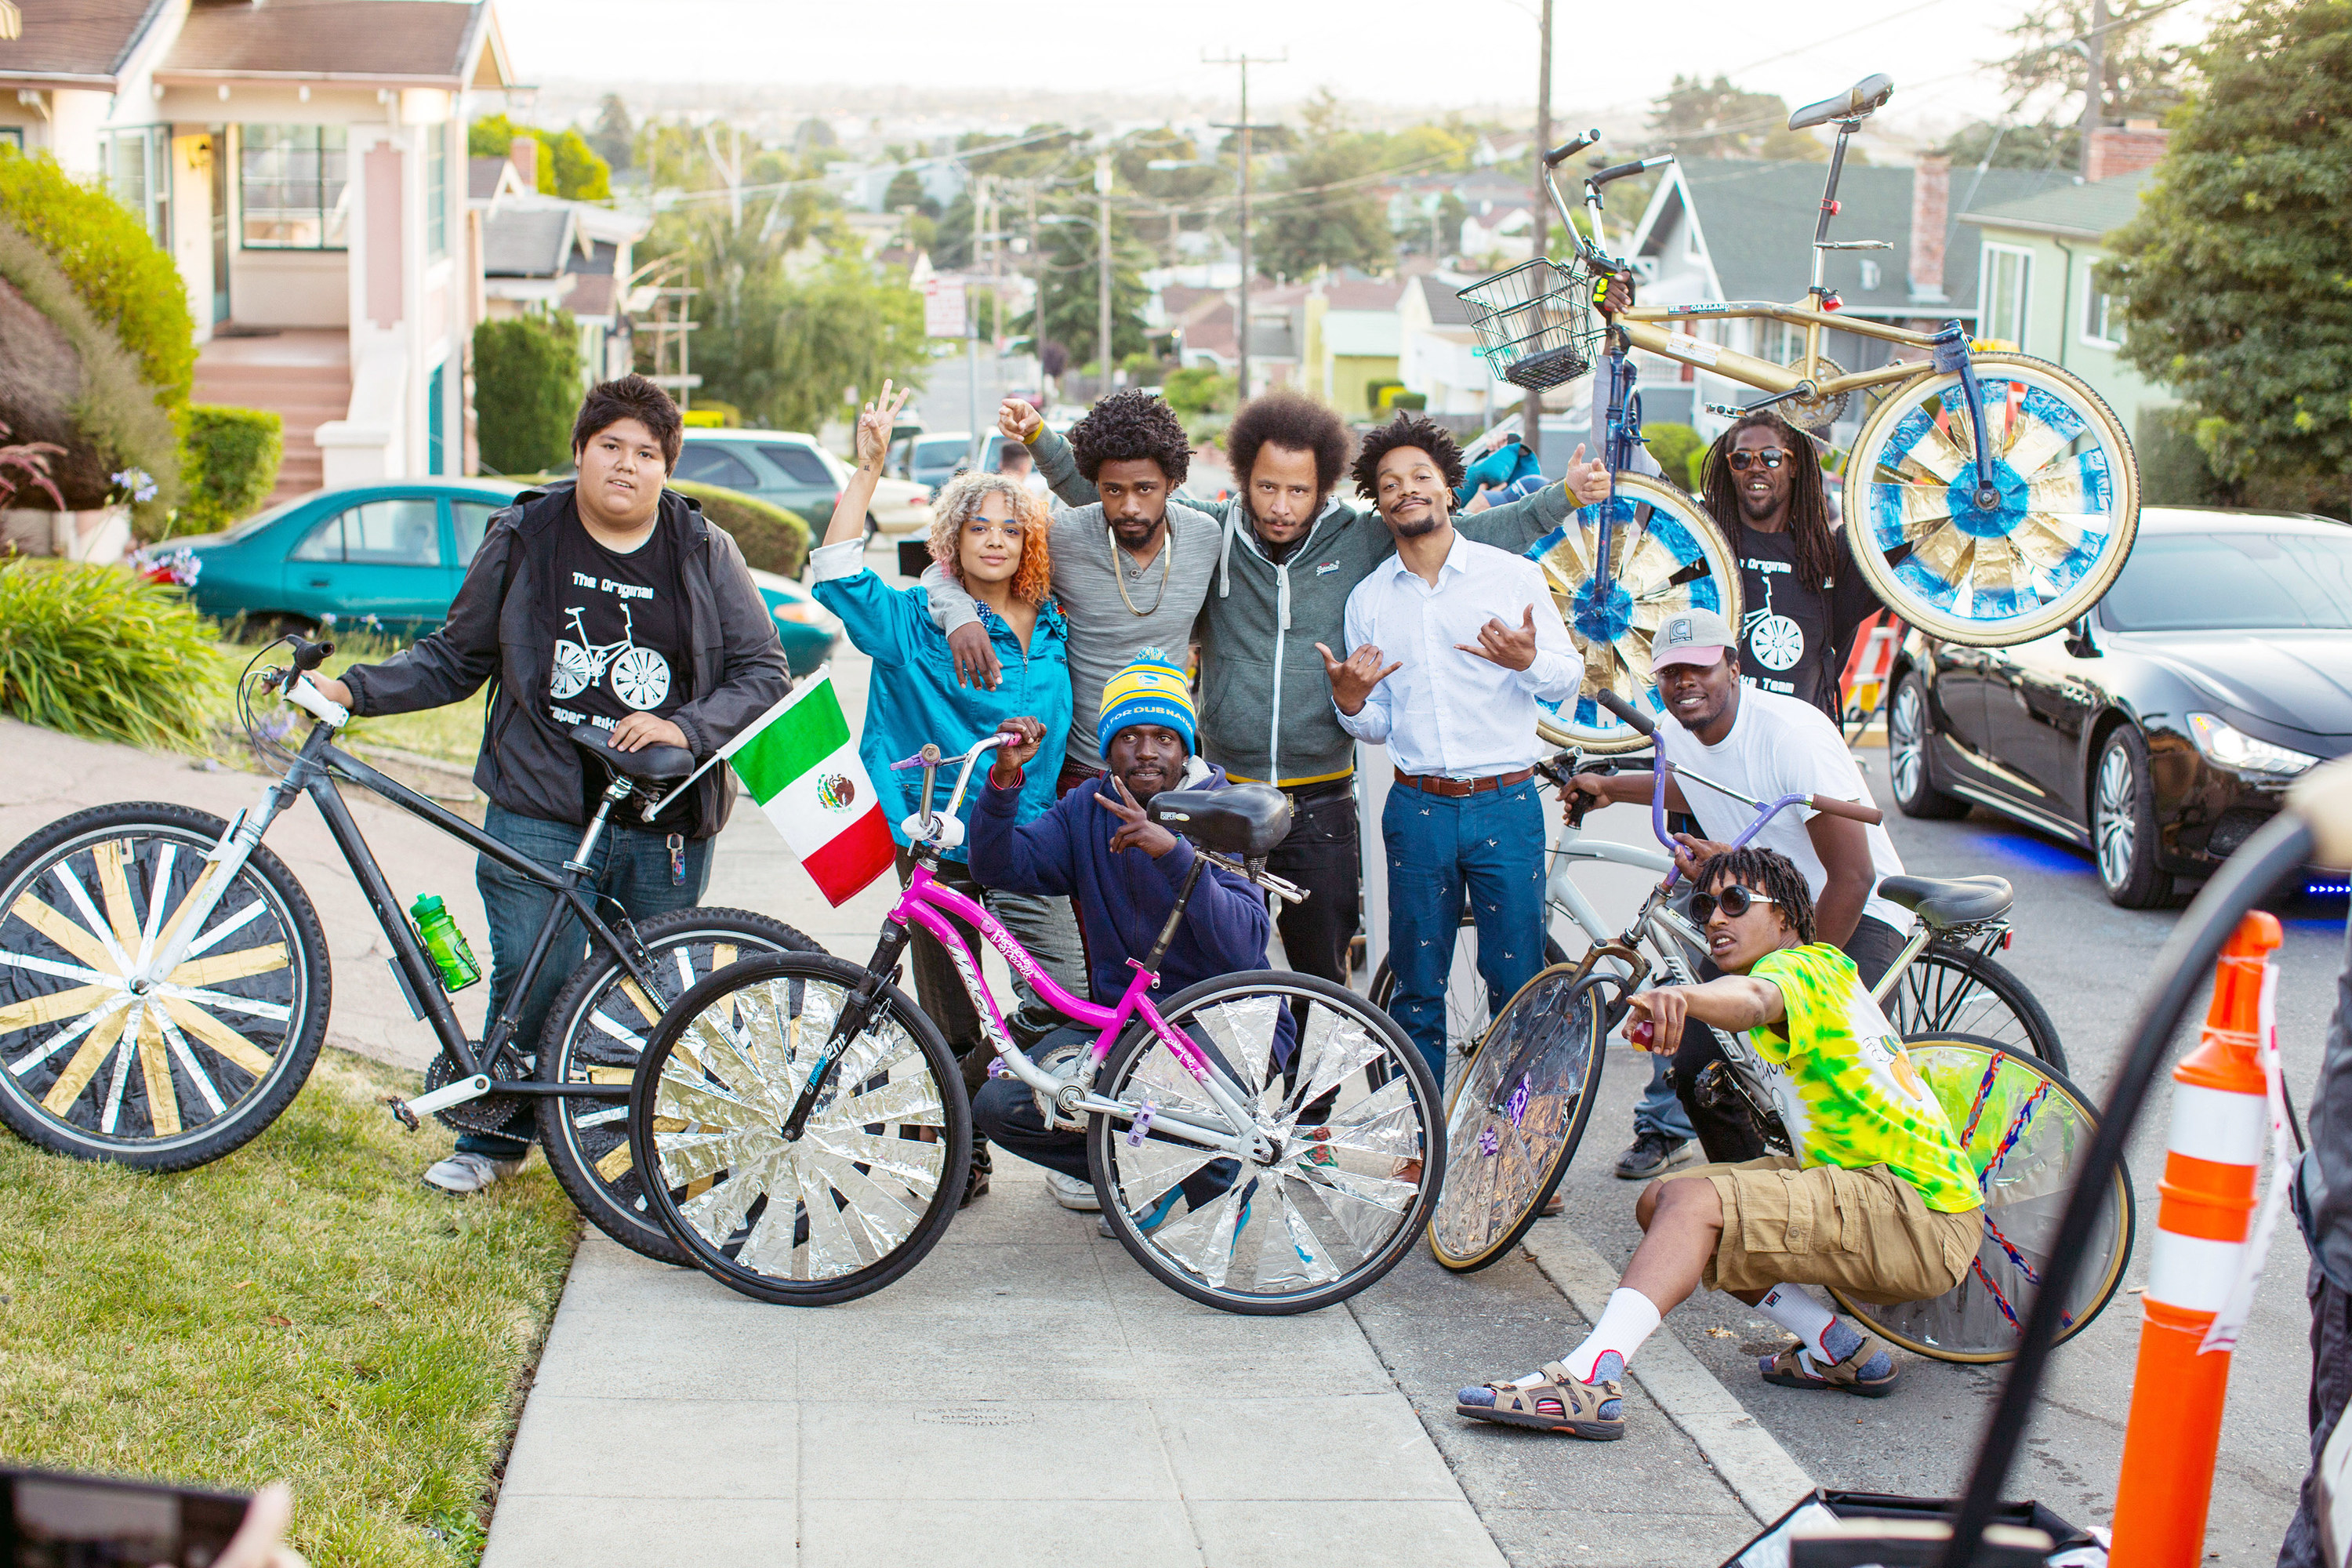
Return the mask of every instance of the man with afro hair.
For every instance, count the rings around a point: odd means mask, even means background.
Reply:
[[[1223,530],[1215,574],[1201,622],[1200,753],[1239,781],[1275,783],[1293,797],[1293,831],[1269,859],[1271,869],[1310,890],[1306,903],[1284,906],[1277,916],[1287,962],[1297,970],[1345,984],[1360,906],[1360,848],[1354,773],[1355,740],[1338,722],[1317,645],[1340,642],[1346,601],[1352,589],[1396,550],[1378,511],[1351,505],[1336,495],[1347,473],[1351,436],[1336,410],[1293,389],[1276,389],[1244,405],[1224,437],[1237,492],[1228,500],[1201,504]],[[1517,553],[1557,528],[1574,509],[1606,496],[1606,469],[1582,462],[1580,449],[1569,486],[1555,486],[1464,522],[1466,535]],[[1000,411],[1000,428],[1009,440],[1027,442],[1061,500],[1081,507],[1097,499],[1082,455],[1046,428],[1027,403],[1009,399]]]
[[[1441,1084],[1447,1069],[1444,994],[1466,897],[1478,933],[1477,964],[1495,1012],[1542,967],[1545,930],[1543,879],[1546,836],[1533,769],[1544,752],[1537,731],[1539,701],[1565,701],[1580,688],[1583,667],[1538,564],[1458,533],[1450,513],[1465,466],[1452,436],[1426,417],[1407,412],[1365,437],[1352,470],[1359,491],[1371,497],[1396,545],[1395,556],[1368,574],[1349,595],[1344,616],[1345,660],[1318,645],[1340,726],[1362,742],[1387,744],[1396,772],[1381,825],[1389,873],[1389,957],[1397,987],[1388,1010],[1420,1048]]]

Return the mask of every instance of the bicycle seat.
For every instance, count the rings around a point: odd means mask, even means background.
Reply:
[[[1262,858],[1285,839],[1290,827],[1291,802],[1283,791],[1268,784],[1231,784],[1221,789],[1167,791],[1155,795],[1147,805],[1148,819],[1180,833],[1206,848],[1246,859]]]
[[[1877,885],[1877,893],[1916,914],[1932,931],[1991,920],[2008,911],[2013,900],[2013,890],[2009,881],[1994,875],[1947,879],[1897,875],[1883,879]]]
[[[575,744],[596,757],[619,775],[645,784],[668,784],[691,774],[696,765],[692,753],[684,748],[660,744],[649,745],[635,752],[623,752],[609,745],[605,731],[593,725],[573,726],[570,734]]]
[[[1868,76],[1840,95],[1796,110],[1788,120],[1788,130],[1798,131],[1837,121],[1864,118],[1890,99],[1895,88],[1890,78],[1882,73]]]

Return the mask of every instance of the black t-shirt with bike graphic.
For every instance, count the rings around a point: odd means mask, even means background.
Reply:
[[[1742,614],[1739,631],[1743,674],[1760,688],[1811,703],[1835,721],[1841,717],[1840,680],[1861,622],[1882,606],[1850,560],[1839,559],[1836,579],[1829,586],[1807,582],[1798,568],[1793,539],[1787,531],[1761,532],[1735,521],[1728,530],[1741,572]],[[1833,535],[1841,558],[1846,549],[1842,531]]]
[[[677,546],[670,530],[657,526],[645,544],[626,555],[605,550],[590,536],[574,512],[559,530],[551,595],[544,612],[553,622],[553,653],[546,685],[548,717],[565,729],[585,723],[609,731],[630,713],[643,711],[667,719],[689,700],[690,656],[684,645],[687,621]],[[588,816],[606,783],[602,768],[590,768],[583,774]]]

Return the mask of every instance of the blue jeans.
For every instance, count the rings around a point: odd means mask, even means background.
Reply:
[[[1671,1141],[1683,1142],[1697,1136],[1679,1097],[1670,1071],[1672,1058],[1664,1055],[1653,1055],[1649,1083],[1636,1107],[1633,1120],[1636,1135],[1653,1131]]]
[[[1462,796],[1439,796],[1398,783],[1388,795],[1381,826],[1388,863],[1389,962],[1397,984],[1388,1011],[1423,1053],[1441,1088],[1446,1068],[1444,994],[1466,896],[1478,933],[1478,967],[1496,1013],[1543,967],[1545,824],[1537,788],[1528,779],[1514,786]]]
[[[597,844],[580,889],[593,903],[602,894],[635,921],[697,905],[709,883],[712,839],[684,841],[682,879],[674,881],[667,836],[609,825]],[[486,856],[478,859],[478,888],[488,917],[492,955],[485,1036],[502,1014],[556,893]],[[588,934],[577,919],[566,917],[517,1012],[518,1027],[510,1041],[515,1053],[527,1058],[536,1051],[546,1017],[562,984],[588,956]],[[527,858],[556,872],[579,846],[583,826],[522,816],[492,804],[486,814],[485,832]],[[520,1159],[535,1129],[534,1110],[527,1103],[503,1134],[465,1133],[456,1149],[500,1160]]]

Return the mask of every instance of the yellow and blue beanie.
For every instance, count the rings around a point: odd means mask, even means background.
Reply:
[[[1097,731],[1099,749],[1107,754],[1113,738],[1120,730],[1139,724],[1160,725],[1181,733],[1188,752],[1196,749],[1196,718],[1184,671],[1157,647],[1144,647],[1104,685]]]

